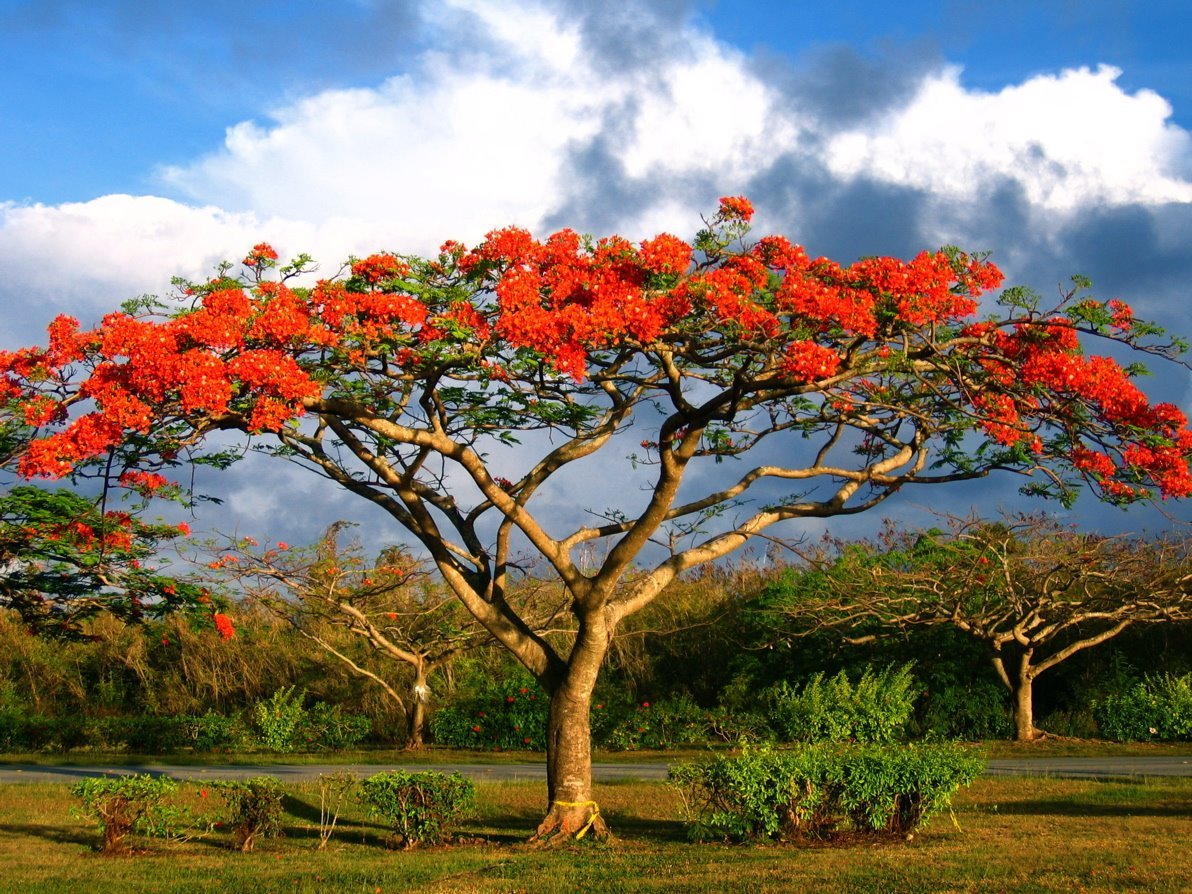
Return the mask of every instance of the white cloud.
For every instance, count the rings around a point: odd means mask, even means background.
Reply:
[[[1169,122],[1172,110],[1165,100],[1147,89],[1131,95],[1116,85],[1120,70],[1105,65],[1094,71],[1086,68],[1035,77],[992,94],[964,89],[959,68],[949,68],[924,80],[916,97],[900,111],[830,139],[826,156],[830,170],[844,178],[865,176],[926,190],[939,200],[965,201],[980,193],[981,188],[1002,179],[1018,181],[1033,204],[1052,210],[1071,211],[1094,204],[1192,202],[1192,185],[1181,174],[1192,160],[1189,134]]]

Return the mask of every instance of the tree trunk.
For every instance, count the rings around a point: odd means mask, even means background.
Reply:
[[[430,692],[426,675],[419,668],[411,692],[411,704],[407,715],[408,729],[405,750],[418,750],[424,746],[427,723],[427,706]]]
[[[1034,724],[1033,709],[1033,676],[1025,673],[1019,676],[1014,691],[1014,706],[1015,740],[1020,741],[1032,741],[1041,737],[1041,733]]]
[[[610,833],[592,793],[590,709],[592,696],[607,646],[607,637],[593,637],[581,620],[581,630],[568,665],[556,685],[547,687],[550,695],[546,740],[548,797],[547,814],[535,833],[534,840],[538,842],[563,842],[590,836],[598,838],[608,837]]]
[[[992,663],[1000,679],[1010,692],[1013,700],[1012,710],[1015,727],[1014,740],[1019,741],[1032,741],[1042,737],[1041,731],[1034,725],[1033,708],[1033,683],[1040,670],[1032,666],[1033,649],[1028,648],[1018,657],[1018,668],[1008,668],[1000,644],[993,643]]]

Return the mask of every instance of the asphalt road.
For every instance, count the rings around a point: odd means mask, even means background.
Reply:
[[[164,774],[180,779],[235,779],[267,774],[290,783],[313,779],[324,773],[350,772],[362,777],[392,769],[456,771],[476,780],[503,781],[545,781],[545,765],[540,763],[474,764],[349,765],[335,764],[203,766],[154,763],[115,766],[89,765],[49,766],[32,764],[0,763],[0,783],[72,782],[85,777],[139,773]],[[995,776],[1043,775],[1070,778],[1138,779],[1152,777],[1192,777],[1192,755],[1150,757],[1042,758],[998,759],[989,761],[987,774]],[[654,762],[622,763],[594,763],[593,772],[596,782],[624,780],[659,780],[667,777],[667,764]]]

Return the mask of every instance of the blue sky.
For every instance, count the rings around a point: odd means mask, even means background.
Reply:
[[[154,174],[162,165],[181,164],[221,143],[226,128],[296,97],[330,87],[369,86],[409,68],[409,59],[434,40],[415,4],[345,0],[334,2],[173,2],[150,4],[118,0],[0,0],[0,129],[0,199],[42,202],[78,201],[113,192],[167,192]],[[797,66],[811,66],[844,47],[872,62],[930,65],[948,62],[964,66],[963,82],[988,91],[1062,68],[1108,64],[1121,68],[1120,84],[1125,90],[1153,89],[1173,103],[1173,123],[1192,126],[1192,6],[1182,0],[1015,0],[1011,2],[906,2],[892,15],[886,5],[868,0],[817,3],[741,1],[689,3],[676,0],[662,5],[674,19],[695,18],[720,39],[749,53],[773,54]]]
[[[628,0],[615,6],[570,0],[345,0],[338,2],[0,0],[0,268],[0,349],[38,340],[46,319],[63,310],[90,322],[128,296],[166,288],[171,275],[199,276],[263,238],[292,255],[305,250],[330,263],[374,250],[429,251],[448,237],[474,241],[490,228],[516,222],[540,232],[562,226],[640,238],[665,230],[689,236],[719,195],[748,193],[759,207],[759,225],[845,261],[864,254],[906,254],[948,242],[992,251],[1011,278],[1049,294],[1074,271],[1091,276],[1104,296],[1118,295],[1175,331],[1192,334],[1192,4],[1175,0],[1044,0],[1040,2],[713,2],[709,0]],[[237,477],[227,523],[253,528],[277,517],[290,470],[268,469]],[[1187,372],[1159,368],[1148,390],[1192,410]],[[960,511],[1014,490],[1003,484],[948,496],[943,508]],[[1110,528],[1168,523],[1161,515],[1096,514]],[[288,540],[315,534],[313,519],[289,519]],[[329,511],[351,517],[356,507],[332,496]]]

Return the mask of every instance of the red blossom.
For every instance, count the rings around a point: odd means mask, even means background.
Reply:
[[[223,613],[219,612],[215,612],[212,616],[213,623],[221,639],[226,640],[231,640],[235,635],[235,627],[230,617]]]
[[[745,222],[750,221],[755,213],[754,208],[750,200],[742,196],[720,197],[718,217],[724,220],[739,220]]]

